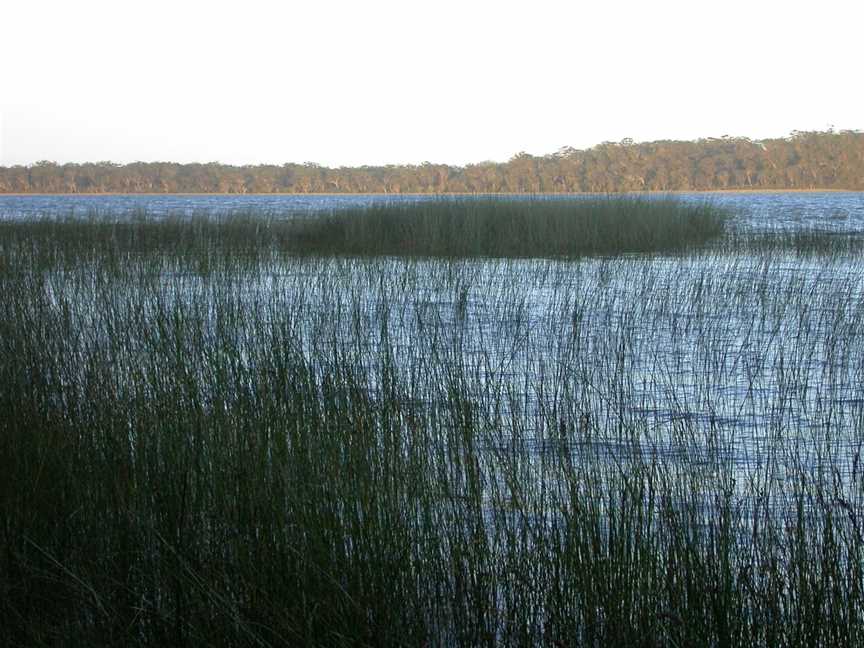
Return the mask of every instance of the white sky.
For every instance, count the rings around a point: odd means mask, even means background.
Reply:
[[[503,161],[520,151],[544,155],[567,145],[579,148],[630,137],[637,141],[732,135],[762,138],[788,135],[793,130],[864,129],[863,45],[864,3],[859,0],[634,1],[380,0],[227,1],[169,0],[9,0],[0,9],[0,165],[26,164],[45,159],[57,161],[215,161],[238,164],[312,161],[329,166],[394,163]]]

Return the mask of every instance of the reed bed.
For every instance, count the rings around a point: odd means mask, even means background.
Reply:
[[[303,222],[294,236],[299,249],[310,253],[358,256],[405,255],[423,257],[572,257],[611,254],[676,252],[703,245],[724,233],[728,213],[707,203],[689,204],[669,199],[652,200],[624,197],[566,200],[535,199],[523,200],[479,199],[446,199],[408,203],[375,204],[357,209],[344,209]]]
[[[369,257],[379,256],[524,258],[529,257],[570,257],[682,251],[702,246],[724,233],[730,213],[709,204],[687,204],[669,199],[646,200],[634,197],[562,200],[536,199],[439,199],[377,204],[322,213],[297,213],[237,212],[222,215],[196,214],[191,216],[175,215],[155,219],[144,211],[120,218],[94,212],[83,218],[39,218],[26,221],[0,221],[0,233],[22,244],[76,258],[97,253],[102,261],[106,254],[152,256],[158,253],[201,259],[214,256],[260,260],[262,252],[293,256],[306,255]]]
[[[9,227],[0,240],[0,530],[0,643],[8,645],[417,645],[690,646],[861,645],[863,608],[861,446],[864,439],[864,274],[861,262],[844,254],[800,254],[781,246],[757,250],[705,249],[685,254],[558,259],[445,259],[306,256],[213,243],[204,226],[190,248],[119,246],[117,238],[71,240],[47,222],[44,238]]]
[[[0,247],[6,260],[18,253],[26,254],[29,263],[51,268],[59,264],[77,264],[92,258],[103,267],[109,264],[181,262],[199,272],[230,271],[300,256],[450,258],[548,258],[571,259],[632,254],[688,254],[725,252],[735,254],[857,255],[864,251],[864,233],[807,227],[754,231],[736,226],[736,214],[707,202],[687,203],[668,198],[621,197],[565,199],[556,198],[480,199],[437,198],[410,202],[384,203],[327,212],[281,213],[257,210],[215,214],[207,213],[156,215],[142,211],[120,215],[91,212],[84,216],[46,216],[24,220],[0,220]]]
[[[864,232],[826,229],[811,226],[801,227],[761,231],[735,231],[728,228],[723,237],[715,240],[715,247],[734,253],[745,251],[756,254],[763,253],[787,252],[800,256],[855,257],[864,253]]]

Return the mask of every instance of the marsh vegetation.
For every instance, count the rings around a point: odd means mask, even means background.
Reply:
[[[529,202],[524,217],[488,203],[465,208],[474,216],[458,231],[449,201],[426,210],[338,214],[306,221],[251,214],[229,219],[52,220],[0,223],[0,642],[12,645],[582,645],[701,646],[861,645],[864,608],[861,447],[864,440],[864,275],[857,238],[820,233],[748,235],[726,231],[721,210],[613,200],[603,218],[567,222]]]

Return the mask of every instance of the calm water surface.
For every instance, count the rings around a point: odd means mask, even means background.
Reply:
[[[435,196],[369,195],[58,195],[11,196],[0,195],[0,218],[34,218],[48,216],[85,216],[95,213],[116,215],[146,212],[153,215],[209,213],[214,214],[228,214],[252,210],[273,213],[307,213],[381,203],[435,200]],[[738,214],[736,225],[743,228],[760,230],[776,228],[816,227],[840,231],[864,232],[864,192],[773,192],[756,193],[677,194],[681,199],[689,201],[707,201],[732,208]],[[568,199],[572,196],[549,195],[542,198],[551,200]],[[513,201],[526,198],[512,195]]]

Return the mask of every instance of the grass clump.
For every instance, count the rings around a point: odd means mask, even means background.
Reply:
[[[292,241],[298,251],[321,254],[339,254],[355,256],[480,257],[516,258],[523,257],[570,257],[640,253],[676,252],[702,246],[723,233],[728,215],[725,211],[707,204],[693,205],[670,199],[646,200],[628,196],[571,200],[443,199],[410,203],[393,203],[341,210],[299,223]]]
[[[292,255],[393,256],[454,258],[495,257],[499,258],[609,256],[622,254],[679,252],[700,247],[723,234],[729,214],[708,204],[688,204],[670,199],[644,199],[629,197],[574,199],[531,199],[451,198],[377,204],[317,214],[236,213],[222,216],[171,216],[155,219],[141,213],[120,220],[95,213],[84,219],[43,219],[21,222],[0,222],[0,232],[12,241],[44,251],[48,249],[69,259],[114,255],[118,260],[162,254],[181,259],[230,258],[256,261],[266,254]]]

